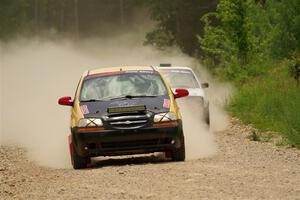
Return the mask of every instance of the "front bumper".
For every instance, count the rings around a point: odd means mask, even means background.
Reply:
[[[78,132],[76,128],[72,129],[72,142],[78,154],[85,157],[102,156],[124,155],[146,153],[158,152],[167,151],[171,151],[181,146],[180,139],[183,133],[181,120],[178,120],[177,126],[161,127],[157,127],[151,126],[142,128],[126,130],[118,130],[114,129],[110,130],[104,130],[100,132]]]

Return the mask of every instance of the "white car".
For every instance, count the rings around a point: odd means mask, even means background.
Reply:
[[[165,79],[166,79],[173,91],[173,93],[176,88],[183,88],[188,90],[189,92],[189,96],[183,101],[187,101],[191,100],[191,101],[199,103],[203,112],[203,119],[209,126],[210,122],[209,107],[209,102],[205,95],[204,89],[209,87],[209,84],[205,82],[204,83],[200,83],[200,82],[192,69],[188,67],[180,66],[172,66],[169,64],[160,64],[160,66],[157,66],[158,70],[162,73]]]

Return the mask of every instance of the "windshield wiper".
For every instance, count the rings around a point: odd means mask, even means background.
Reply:
[[[112,100],[126,99],[141,98],[153,98],[158,96],[152,95],[125,95],[127,96],[122,96],[109,99]]]
[[[80,100],[80,102],[97,102],[102,101],[104,100],[96,99],[89,99],[87,100]]]

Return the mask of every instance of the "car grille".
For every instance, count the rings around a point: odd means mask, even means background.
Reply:
[[[125,115],[115,115],[106,117],[105,121],[109,126],[114,128],[117,129],[134,129],[139,128],[144,126],[149,122],[149,118],[147,115],[143,114],[138,114],[130,115],[132,114],[127,114]]]

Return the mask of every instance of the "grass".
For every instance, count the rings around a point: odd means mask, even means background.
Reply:
[[[248,139],[250,139],[252,141],[261,141],[260,136],[255,132],[257,131],[252,131],[250,135],[249,133]]]
[[[288,69],[285,65],[281,65],[264,75],[247,82],[240,86],[238,91],[229,104],[229,109],[233,115],[239,118],[244,122],[248,124],[253,124],[255,127],[265,131],[272,131],[282,133],[287,139],[289,144],[298,148],[300,148],[300,87],[296,87],[296,81],[291,78],[288,73]]]

